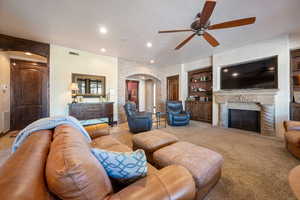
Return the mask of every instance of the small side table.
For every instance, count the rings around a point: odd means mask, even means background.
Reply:
[[[166,129],[167,123],[167,117],[165,112],[157,112],[152,114],[156,115],[155,116],[155,118],[153,120],[154,124],[155,122],[158,130],[159,129],[161,125],[161,122],[164,122],[164,126]]]

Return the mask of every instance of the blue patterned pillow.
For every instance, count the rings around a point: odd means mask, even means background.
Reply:
[[[145,153],[143,150],[139,150],[132,152],[117,152],[107,151],[102,149],[92,148],[92,152],[93,154],[101,164],[107,172],[108,176],[122,183],[129,183],[134,181],[147,175],[147,162]]]

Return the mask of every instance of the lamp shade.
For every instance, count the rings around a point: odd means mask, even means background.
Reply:
[[[79,90],[78,85],[77,83],[72,83],[70,86],[70,90],[73,91],[78,91]]]

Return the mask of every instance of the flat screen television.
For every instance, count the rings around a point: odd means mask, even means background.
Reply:
[[[235,65],[225,67],[221,69],[221,89],[225,90],[244,89],[277,89],[278,87],[277,68],[278,70],[278,57],[277,56],[268,58],[261,60]]]

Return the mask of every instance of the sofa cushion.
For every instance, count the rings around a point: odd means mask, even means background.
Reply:
[[[54,132],[54,136],[47,162],[46,169],[46,176],[49,189],[61,199],[76,200],[80,200],[84,199],[91,200],[95,199],[100,200],[104,199],[108,194],[112,192],[112,188],[111,183],[104,169],[90,151],[90,148],[84,137],[78,130],[67,125],[63,125],[56,128]]]
[[[151,153],[165,146],[169,145],[178,141],[178,138],[175,136],[171,134],[158,130],[154,130],[138,134],[133,136],[133,145],[135,149],[140,148],[144,150],[149,153]]]
[[[8,159],[0,168],[0,199],[7,200],[19,199],[26,200],[48,200],[53,199],[48,190],[46,184],[44,177],[44,171],[49,150],[52,136],[52,131],[40,131],[32,133],[17,150],[16,152],[11,155]]]
[[[102,136],[109,135],[109,125],[105,123],[102,124],[90,125],[84,127],[89,134],[92,139],[94,139]]]
[[[93,143],[91,144],[92,148],[98,148],[107,150],[111,151],[120,152],[132,152],[132,149],[118,141],[118,140],[109,135],[110,136],[104,136],[97,138],[91,142]],[[148,162],[148,166],[147,175],[153,174],[158,172],[158,169],[157,169],[149,163]]]
[[[123,144],[116,139],[110,135],[106,136],[104,136],[97,138],[91,142],[93,143],[90,145],[94,148],[104,149],[106,150],[118,152],[130,152],[133,150],[127,146],[124,144]]]
[[[91,151],[101,164],[107,172],[108,176],[122,183],[129,183],[134,181],[145,176],[147,173],[147,162],[145,154],[143,150],[138,150],[134,152],[117,152],[109,151],[101,149],[93,148]]]

